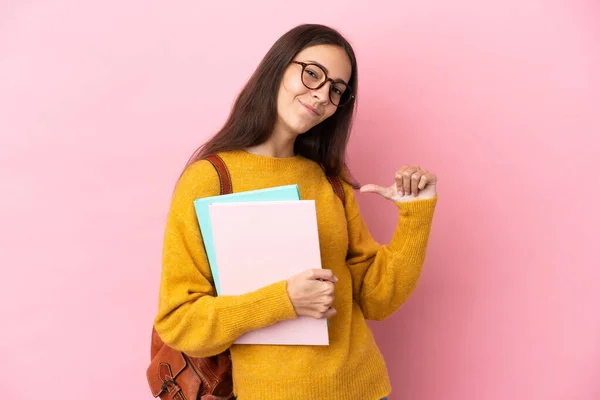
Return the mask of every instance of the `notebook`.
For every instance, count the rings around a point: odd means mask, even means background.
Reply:
[[[220,295],[220,280],[215,258],[211,224],[209,214],[209,205],[215,203],[245,202],[266,201],[300,200],[300,197],[298,185],[294,184],[250,191],[241,192],[217,196],[201,198],[195,200],[194,205],[210,267],[217,294]]]
[[[321,258],[317,222],[316,209],[314,200],[298,200],[237,203],[214,203],[209,206],[213,240],[222,295],[241,295],[288,278],[311,268],[321,268]],[[306,345],[329,345],[327,320],[308,317],[300,317],[293,320],[281,321],[271,326],[246,333],[233,343],[239,344]]]

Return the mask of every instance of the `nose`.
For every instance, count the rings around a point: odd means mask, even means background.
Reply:
[[[322,103],[327,104],[330,100],[329,95],[331,83],[330,81],[326,81],[325,84],[318,89],[313,89],[312,92],[312,96],[316,98]]]

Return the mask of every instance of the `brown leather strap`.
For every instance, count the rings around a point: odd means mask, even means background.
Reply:
[[[345,205],[345,192],[343,191],[343,187],[340,178],[337,176],[326,176],[329,181],[335,193],[340,199],[343,205],[344,203]]]
[[[328,180],[333,189],[334,193],[338,196],[341,201],[344,206],[345,204],[345,193],[340,179],[339,176],[330,176],[326,174],[326,169],[324,165],[320,164],[322,168],[325,173]]]
[[[231,178],[227,167],[222,158],[217,155],[211,155],[204,158],[208,161],[213,165],[217,172],[219,177],[220,183],[220,195],[233,193]]]

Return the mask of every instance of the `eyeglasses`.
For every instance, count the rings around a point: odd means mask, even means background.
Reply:
[[[312,90],[317,90],[323,86],[329,81],[331,83],[329,92],[329,96],[331,103],[338,107],[346,106],[354,97],[350,86],[341,80],[334,80],[328,77],[327,74],[320,65],[313,63],[306,63],[298,61],[291,61],[302,66],[301,79],[305,87]]]

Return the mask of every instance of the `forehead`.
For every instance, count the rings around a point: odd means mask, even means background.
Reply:
[[[352,72],[351,62],[345,50],[341,47],[329,45],[318,45],[316,46],[309,47],[299,52],[295,59],[304,62],[314,61],[324,66],[328,71],[328,76],[334,79],[341,79],[348,83]]]

